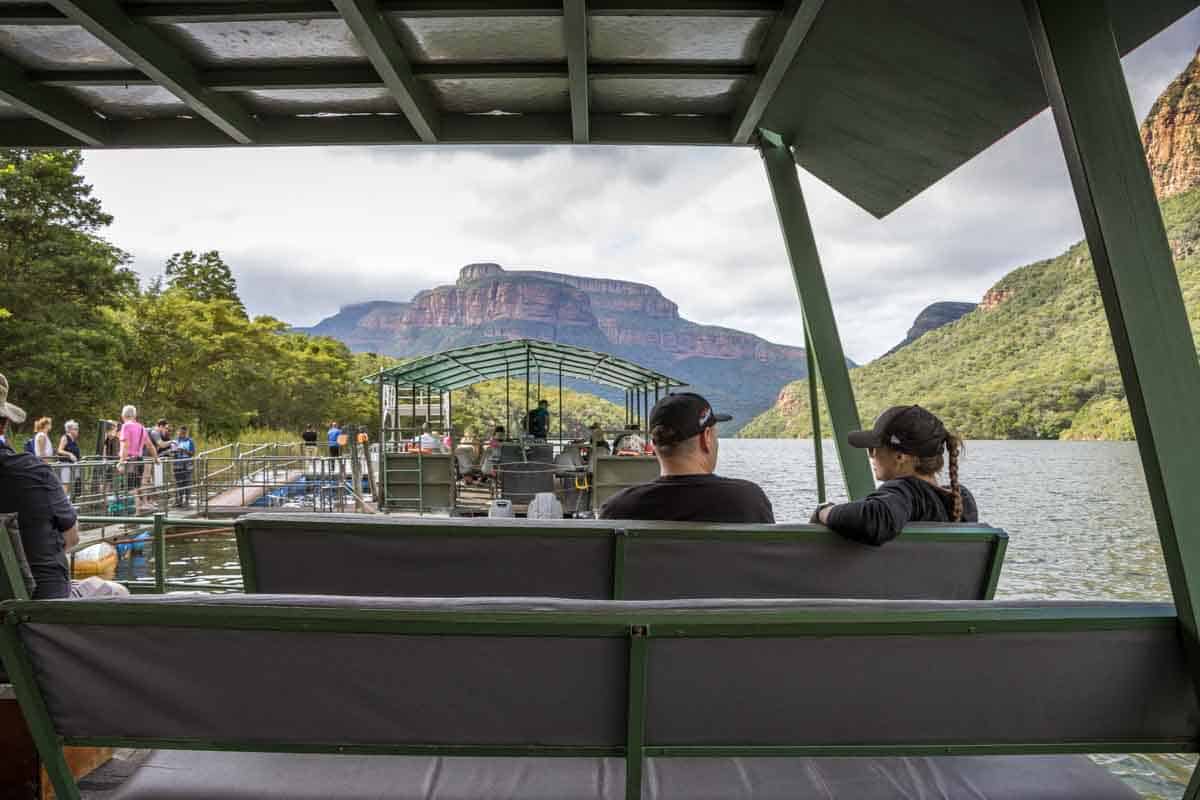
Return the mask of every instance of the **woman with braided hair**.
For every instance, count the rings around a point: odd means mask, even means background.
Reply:
[[[978,514],[973,495],[959,483],[958,460],[963,448],[961,439],[948,431],[938,417],[917,405],[890,407],[878,417],[872,430],[851,432],[848,436],[849,445],[867,449],[875,479],[881,482],[877,489],[862,500],[839,504],[824,504],[814,512],[811,522],[824,524],[845,537],[876,546],[895,538],[909,522],[977,522]],[[946,467],[950,486],[941,486],[937,476]]]

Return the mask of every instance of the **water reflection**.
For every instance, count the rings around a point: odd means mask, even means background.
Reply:
[[[961,467],[962,482],[974,492],[984,520],[1008,531],[1010,539],[997,597],[1012,599],[1108,599],[1169,601],[1169,587],[1136,446],[1132,443],[1088,442],[970,442]],[[817,501],[812,442],[795,440],[721,440],[720,474],[757,481],[770,497],[780,522],[806,522]],[[236,542],[229,535],[197,535],[168,540],[169,580],[240,587]],[[1180,797],[1195,761],[1195,756],[1141,756],[1115,755],[1096,758],[1148,797],[1163,800]],[[832,442],[825,443],[829,500],[846,499]],[[142,556],[127,565],[138,577],[152,578]]]

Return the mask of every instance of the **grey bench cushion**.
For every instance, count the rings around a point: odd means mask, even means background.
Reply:
[[[881,549],[848,541],[814,525],[724,525],[628,521],[428,520],[342,515],[256,513],[239,518],[237,528],[248,592],[404,596],[547,596],[604,599],[614,597],[614,561],[621,550],[621,593],[625,599],[823,597],[966,600],[984,598],[989,587],[992,567],[1006,534],[986,526],[921,524]]]
[[[85,799],[94,800],[354,800],[619,800],[624,797],[624,762],[615,758],[512,758],[314,755],[154,751],[111,793],[100,788],[113,785],[104,771],[80,784]],[[646,800],[1004,800],[1136,800],[1138,794],[1084,756],[993,756],[920,758],[722,758],[648,759],[643,786]]]

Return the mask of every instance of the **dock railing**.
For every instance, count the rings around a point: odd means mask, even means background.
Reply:
[[[234,532],[230,521],[186,518],[171,518],[160,512],[146,517],[79,516],[80,528],[99,535],[86,536],[68,555],[74,572],[74,554],[101,541],[114,545],[150,545],[152,553],[153,575],[151,580],[137,579],[122,582],[134,593],[164,593],[172,589],[190,590],[225,591],[240,590],[240,584],[221,584],[190,581],[168,581],[166,548],[167,540],[173,535],[187,535],[202,532],[207,533]],[[148,531],[151,535],[148,542],[137,537]]]

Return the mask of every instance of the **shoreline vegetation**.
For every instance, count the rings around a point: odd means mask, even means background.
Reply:
[[[902,349],[849,371],[863,424],[891,405],[918,402],[942,418],[949,428],[968,439],[1133,440],[1135,435],[1088,249],[1081,241],[1057,257],[1015,269],[997,283],[988,294],[1003,299],[989,308],[983,305],[952,323],[928,333]],[[1200,187],[1169,198],[1160,204],[1194,336],[1200,329]],[[807,380],[785,385],[773,407],[745,425],[739,436],[746,438],[811,438]],[[829,418],[823,398],[819,405],[826,428]]]
[[[322,437],[331,419],[348,426],[366,425],[373,438],[378,435],[378,389],[361,379],[400,360],[368,353],[354,353],[337,339],[292,332],[287,323],[269,316],[249,316],[239,296],[233,271],[217,251],[178,251],[165,262],[160,276],[142,281],[130,268],[131,256],[103,237],[112,220],[81,173],[81,152],[0,148],[0,361],[11,387],[10,399],[26,409],[30,420],[11,431],[13,444],[20,447],[36,417],[52,416],[55,442],[68,418],[81,423],[80,444],[86,454],[94,452],[100,420],[117,418],[124,403],[136,405],[146,425],[161,417],[190,427],[201,451],[228,442],[297,441],[306,424],[317,425]],[[487,384],[454,394],[455,421],[460,430],[503,422],[504,392],[502,379],[498,388]],[[594,396],[564,389],[567,431],[581,432],[593,419],[612,426],[624,417],[620,406]],[[513,382],[511,396],[523,412],[525,383]],[[557,407],[557,387],[545,396]]]

